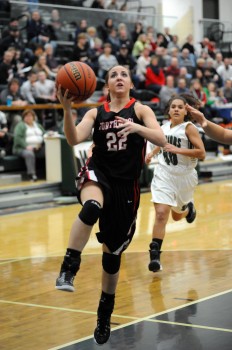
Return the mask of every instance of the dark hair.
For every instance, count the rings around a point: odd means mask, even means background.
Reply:
[[[178,99],[183,101],[185,105],[188,104],[193,107],[199,110],[200,104],[199,100],[194,97],[193,95],[185,93],[181,93],[183,94],[175,95],[171,98],[170,99],[167,104],[164,111],[164,115],[170,116],[169,115],[169,110],[171,105],[174,100]],[[186,121],[191,120],[191,116],[188,114],[187,114],[184,119]]]
[[[132,82],[132,76],[130,70],[125,66],[118,64],[113,66],[107,71],[107,72],[105,76],[105,86],[108,82],[109,78],[109,74],[112,69],[116,67],[121,66],[127,70],[129,74],[131,80]],[[106,102],[110,102],[111,101],[110,94],[111,93],[108,93],[107,98],[106,100],[108,101]]]

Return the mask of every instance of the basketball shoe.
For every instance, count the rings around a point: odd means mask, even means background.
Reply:
[[[151,242],[150,245],[150,251],[149,249],[150,255],[150,262],[148,266],[148,269],[153,272],[156,272],[162,270],[162,266],[160,262],[160,252],[158,243],[154,242]]]
[[[189,223],[191,223],[195,220],[196,216],[196,210],[194,206],[193,202],[189,202],[187,205],[187,206],[189,210],[189,211],[186,217],[186,221]]]
[[[94,340],[96,344],[101,345],[105,344],[109,339],[110,337],[111,332],[110,327],[110,317],[99,316],[97,320],[97,327],[95,328],[94,335]]]
[[[63,291],[74,292],[75,290],[73,283],[75,275],[70,271],[61,271],[59,276],[56,280],[56,289]]]

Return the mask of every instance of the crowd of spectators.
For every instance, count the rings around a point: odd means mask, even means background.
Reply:
[[[185,42],[181,44],[178,37],[175,33],[171,33],[170,28],[164,28],[163,32],[159,32],[151,26],[146,27],[140,22],[134,23],[134,27],[131,31],[125,23],[116,24],[112,17],[108,17],[105,21],[97,26],[94,26],[83,19],[79,23],[75,23],[71,37],[73,44],[68,60],[82,61],[90,65],[93,69],[98,79],[104,81],[105,74],[110,67],[116,64],[125,65],[130,69],[135,88],[141,90],[149,90],[159,102],[160,113],[162,112],[168,99],[174,94],[181,93],[191,93],[200,100],[202,110],[209,119],[217,117],[217,107],[225,104],[232,103],[232,58],[223,56],[216,44],[211,38],[202,38],[201,42],[195,43],[192,34],[187,35]],[[17,18],[11,18],[7,27],[2,30],[0,41],[0,105],[5,105],[9,103],[9,96],[13,106],[24,106],[31,104],[57,102],[55,80],[58,69],[63,63],[61,53],[57,54],[60,31],[64,24],[57,9],[51,9],[50,20],[45,22],[38,9],[34,9],[28,16],[27,23],[24,29],[26,35],[23,36]],[[15,125],[22,119],[22,111],[1,113],[2,118],[0,138],[7,133],[14,134]],[[57,125],[46,125],[46,110],[38,114],[39,121],[46,130]],[[104,8],[104,0],[93,1],[92,8]],[[119,10],[116,0],[112,0],[108,5],[108,9]],[[99,101],[104,101],[106,95],[103,91]]]

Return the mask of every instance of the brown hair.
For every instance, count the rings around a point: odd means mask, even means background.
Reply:
[[[35,121],[36,117],[36,114],[34,110],[30,109],[25,109],[22,114],[22,119],[24,119],[28,114],[32,114],[34,118]]]
[[[127,70],[129,74],[131,80],[132,82],[132,76],[130,70],[125,66],[121,65],[117,64],[119,65],[115,65],[110,68],[107,72],[105,78],[105,86],[108,82],[109,78],[109,74],[112,69],[116,67],[121,66]],[[107,102],[110,102],[111,101],[110,94],[110,92],[109,94],[108,92],[107,99],[106,98]]]

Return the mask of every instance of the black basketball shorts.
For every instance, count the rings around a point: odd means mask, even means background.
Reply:
[[[87,181],[96,181],[103,190],[104,198],[104,203],[99,220],[99,227],[100,231],[96,234],[99,242],[105,244],[112,253],[117,254],[121,254],[129,245],[133,237],[136,227],[137,210],[138,210],[140,198],[140,189],[138,180],[121,180],[109,179],[98,169],[91,169],[85,166],[80,171],[76,180],[79,202],[80,200],[80,192],[83,185]]]

